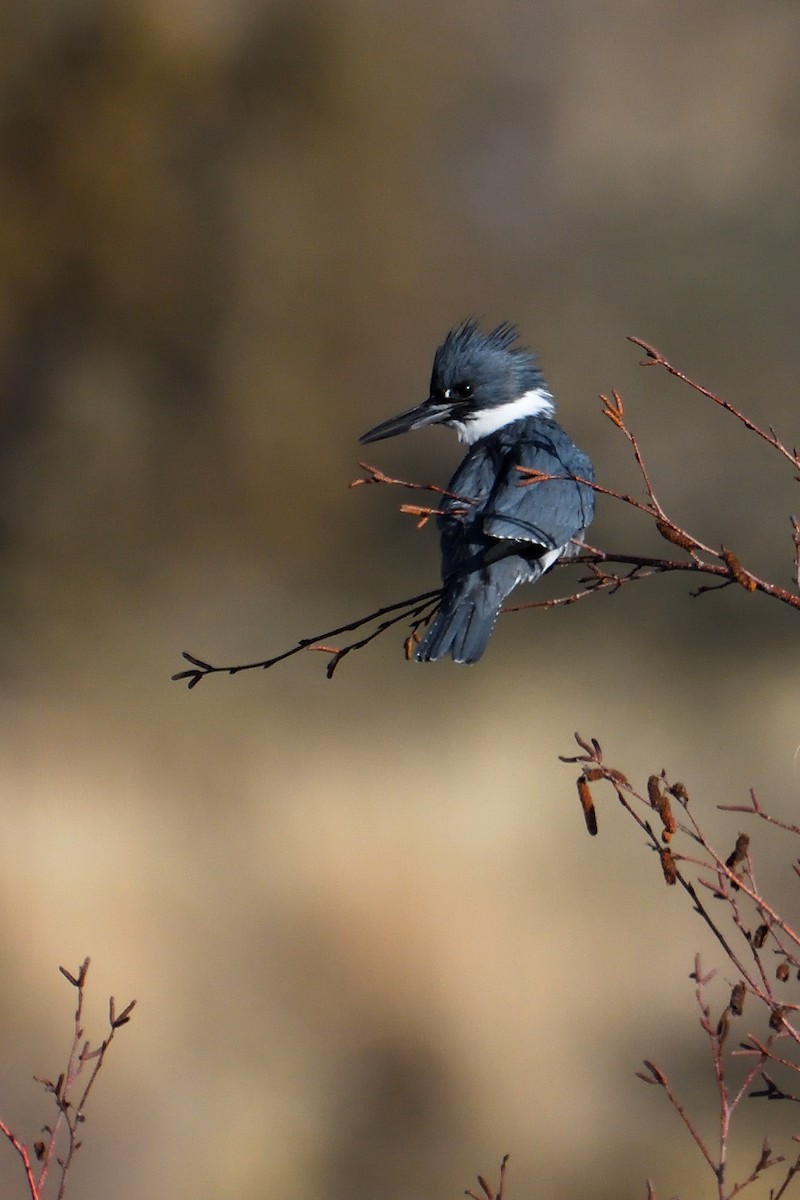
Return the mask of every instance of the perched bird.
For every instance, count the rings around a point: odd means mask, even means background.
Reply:
[[[375,427],[359,438],[362,445],[433,424],[449,425],[469,448],[440,503],[437,521],[441,536],[443,592],[438,611],[414,654],[416,661],[434,661],[450,654],[456,662],[473,663],[484,653],[505,597],[520,583],[537,581],[561,556],[574,552],[570,542],[583,534],[594,514],[594,490],[586,483],[595,480],[592,465],[553,418],[554,404],[533,353],[518,345],[517,328],[505,322],[485,334],[471,318],[450,331],[434,356],[429,398],[421,404]],[[524,485],[518,466],[557,477]]]

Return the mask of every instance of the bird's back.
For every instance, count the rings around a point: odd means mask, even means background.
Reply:
[[[414,657],[425,662],[451,654],[456,661],[473,662],[484,652],[504,598],[521,582],[536,581],[558,558],[573,537],[580,535],[592,519],[594,509],[593,472],[590,462],[555,421],[547,417],[531,417],[516,422],[475,443],[457,469],[442,500],[438,520],[441,536],[444,591],[440,609]],[[526,483],[517,468],[522,466],[556,478]]]
[[[594,472],[588,457],[576,447],[564,430],[551,418],[536,417],[520,421],[473,445],[448,484],[449,495],[441,499],[439,521],[444,555],[456,550],[453,541],[476,537],[535,543],[549,550],[564,545],[589,525],[594,513],[594,490],[588,485],[594,481]],[[519,467],[557,477],[527,483]],[[447,562],[443,562],[443,577],[449,576]]]

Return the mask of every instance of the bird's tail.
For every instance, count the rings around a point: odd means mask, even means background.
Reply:
[[[446,585],[440,608],[428,630],[414,653],[415,660],[420,662],[435,661],[450,654],[458,663],[475,663],[487,647],[504,599],[520,580],[518,572],[506,561],[459,577]]]

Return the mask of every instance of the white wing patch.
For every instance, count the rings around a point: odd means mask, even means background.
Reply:
[[[564,550],[564,546],[548,551],[540,557],[538,561],[542,566],[542,574],[549,570],[561,556]]]
[[[548,550],[531,563],[527,571],[521,571],[514,586],[527,582],[534,582],[541,578],[559,559],[565,550],[564,546]]]

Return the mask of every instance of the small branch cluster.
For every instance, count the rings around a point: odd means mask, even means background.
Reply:
[[[655,575],[673,572],[685,572],[713,577],[720,582],[698,586],[692,593],[693,597],[736,584],[751,592],[760,592],[800,609],[799,525],[795,517],[791,518],[794,545],[796,593],[758,576],[744,568],[735,552],[724,546],[717,548],[708,545],[667,514],[656,494],[650,473],[637,439],[626,422],[622,397],[613,390],[610,398],[602,394],[603,413],[619,430],[629,443],[643,482],[645,499],[641,499],[587,480],[579,480],[600,494],[622,502],[649,517],[662,537],[688,555],[679,559],[656,558],[605,552],[583,543],[584,554],[570,560],[589,566],[590,575],[580,580],[584,590],[559,599],[559,603],[569,603],[600,591],[616,592],[624,584]],[[637,339],[629,339],[646,348],[651,357],[641,365],[663,365],[672,373],[737,416],[748,429],[758,434],[800,469],[798,451],[789,451],[776,437],[773,430],[763,431],[726,401],[719,398],[672,367],[659,353]],[[557,477],[526,468],[519,468],[522,487]],[[630,570],[623,573],[608,571],[607,564],[630,565]],[[541,602],[518,606],[518,608],[539,607]]]
[[[483,1194],[482,1196],[469,1189],[465,1190],[465,1195],[472,1198],[470,1200],[503,1200],[505,1183],[506,1167],[509,1156],[507,1153],[501,1160],[499,1176],[499,1183],[498,1190],[495,1192],[491,1186],[481,1174],[477,1176],[479,1186]]]
[[[747,1176],[732,1183],[727,1179],[732,1120],[745,1097],[800,1102],[800,1059],[800,1006],[785,995],[787,981],[800,979],[800,934],[759,888],[751,848],[751,833],[740,831],[728,855],[717,851],[699,822],[684,784],[669,781],[663,771],[650,776],[644,789],[635,788],[621,771],[607,764],[597,739],[586,740],[575,734],[581,753],[562,757],[562,761],[581,766],[576,788],[587,828],[594,837],[599,830],[593,792],[597,784],[607,784],[627,815],[637,824],[657,858],[665,884],[682,888],[697,913],[717,942],[737,978],[716,1016],[707,989],[717,972],[704,970],[698,954],[692,972],[700,1024],[709,1046],[718,1098],[718,1127],[715,1143],[702,1135],[697,1122],[678,1098],[664,1070],[647,1059],[638,1077],[662,1088],[714,1175],[719,1200],[730,1200],[762,1176],[763,1172],[787,1163],[786,1157],[774,1154],[766,1138]],[[765,810],[752,790],[749,805],[718,805],[719,810],[746,815],[800,837],[800,826],[780,821]],[[777,1187],[770,1192],[772,1200],[782,1197],[800,1169],[800,1153],[785,1168]],[[742,1020],[748,996],[751,1000],[747,1029],[764,1029],[741,1034],[735,1047],[728,1045],[734,1026]],[[656,1200],[652,1184],[648,1184],[648,1196]]]
[[[31,1148],[14,1134],[4,1122],[0,1121],[0,1129],[19,1157],[23,1167],[31,1200],[43,1200],[46,1184],[54,1162],[58,1169],[53,1176],[59,1181],[55,1194],[58,1200],[65,1195],[68,1173],[82,1141],[79,1137],[79,1128],[85,1121],[85,1110],[88,1098],[116,1032],[129,1021],[136,1001],[132,1001],[117,1013],[114,997],[109,998],[109,1031],[101,1043],[93,1049],[89,1041],[85,1041],[82,1020],[85,986],[90,960],[86,958],[75,975],[62,966],[59,971],[77,991],[77,1002],[74,1019],[74,1035],[66,1066],[55,1080],[33,1076],[53,1098],[57,1112],[54,1122],[43,1126],[43,1137],[34,1142]],[[58,1144],[64,1144],[64,1149],[57,1154]]]
[[[171,676],[173,681],[186,680],[189,688],[193,688],[206,676],[218,673],[233,675],[250,670],[265,670],[290,657],[305,650],[319,651],[330,656],[325,672],[330,680],[343,658],[352,651],[361,649],[392,627],[404,621],[410,622],[410,631],[405,640],[406,656],[410,658],[419,628],[428,623],[436,611],[441,595],[440,588],[383,607],[367,615],[328,631],[302,639],[297,644],[269,659],[231,666],[213,665],[187,652],[181,655],[192,667]],[[373,624],[375,628],[365,635],[339,648],[329,645],[330,638],[367,627]]]
[[[740,411],[732,404],[696,382],[671,364],[660,352],[643,340],[630,335],[627,339],[642,349],[647,356],[641,365],[646,366],[662,366],[667,372],[680,380],[730,413],[744,425],[747,429],[763,439],[774,449],[784,456],[795,469],[800,469],[800,453],[797,448],[789,449],[778,437],[772,425],[765,431]]]
[[[575,565],[586,567],[589,573],[580,578],[578,589],[568,594],[503,608],[503,613],[569,605],[602,592],[614,594],[624,585],[653,576],[681,572],[714,580],[695,587],[692,596],[736,585],[750,593],[759,592],[800,610],[800,519],[792,517],[794,591],[762,578],[746,568],[732,548],[710,546],[667,514],[659,499],[637,438],[628,425],[621,396],[614,390],[610,397],[600,396],[604,414],[627,440],[642,478],[643,494],[641,498],[586,480],[578,480],[603,495],[632,507],[651,520],[662,537],[682,553],[680,557],[653,557],[604,551],[585,542],[573,543],[579,553],[566,556],[558,566]],[[379,609],[329,631],[300,639],[293,647],[269,658],[244,664],[219,666],[186,651],[182,654],[190,667],[174,674],[171,679],[186,682],[190,690],[209,675],[223,673],[232,675],[251,670],[265,670],[302,651],[313,650],[328,654],[327,677],[331,678],[340,662],[349,652],[361,649],[398,624],[406,622],[405,653],[409,659],[420,630],[434,617],[443,591],[438,588]],[[764,430],[734,406],[676,369],[661,353],[637,337],[628,338],[647,354],[641,366],[658,366],[724,409],[800,471],[800,452],[783,444],[772,427]],[[352,481],[351,488],[377,484],[427,492],[463,503],[466,511],[475,499],[456,495],[432,483],[423,484],[391,477],[372,464],[361,462],[365,475]],[[416,517],[420,528],[438,513],[436,508],[404,503],[400,512]],[[556,477],[520,467],[520,488],[541,483]],[[330,644],[330,639],[369,627],[370,632],[339,647]]]

